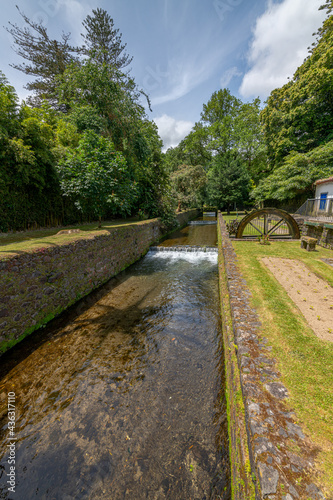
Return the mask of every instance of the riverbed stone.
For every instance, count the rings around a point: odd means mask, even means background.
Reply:
[[[261,492],[264,497],[268,495],[275,494],[277,490],[277,486],[279,478],[279,474],[277,470],[273,467],[260,462],[259,461],[258,466],[260,480]]]

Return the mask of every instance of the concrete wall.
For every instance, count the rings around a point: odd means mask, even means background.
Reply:
[[[65,244],[20,255],[0,261],[0,352],[4,352],[33,331],[45,324],[81,298],[142,257],[153,243],[157,242],[164,235],[161,223],[158,219],[154,219],[112,229],[109,233]],[[198,210],[190,210],[177,215],[180,226],[199,215]]]

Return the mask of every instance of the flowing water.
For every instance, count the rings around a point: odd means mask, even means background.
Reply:
[[[17,500],[122,499],[138,500],[146,499],[194,500],[230,498],[223,373],[223,357],[218,302],[217,255],[213,250],[185,252],[175,251],[150,251],[142,260],[111,280],[42,330],[32,335],[3,357],[0,378],[2,409],[7,405],[7,393],[15,393],[16,418],[15,467],[15,494],[8,491],[8,416],[5,408],[1,421],[1,441],[0,498]],[[216,226],[193,226],[163,243],[166,247],[178,245],[181,238],[186,237],[188,245],[200,245],[203,237],[197,230],[208,229],[213,232],[204,244],[210,247],[216,243]]]

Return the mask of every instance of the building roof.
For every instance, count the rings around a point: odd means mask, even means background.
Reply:
[[[330,177],[325,179],[320,179],[316,181],[315,181],[314,185],[316,186],[322,184],[329,183],[333,183],[333,176]]]

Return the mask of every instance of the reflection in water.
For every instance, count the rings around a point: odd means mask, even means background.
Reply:
[[[227,452],[222,373],[223,359],[219,323],[216,254],[215,260],[201,251],[195,257],[184,252],[177,258],[159,258],[157,252],[149,254],[140,262],[118,276],[53,323],[42,332],[32,336],[4,357],[0,384],[3,397],[10,391],[15,391],[17,404],[16,491],[11,497],[5,484],[6,462],[7,413],[2,414],[2,455],[0,497],[17,500],[40,499],[174,499],[229,498]]]
[[[216,225],[209,224],[205,225],[191,224],[180,230],[174,232],[161,244],[164,246],[189,245],[210,246],[217,246],[217,232]],[[216,222],[216,217],[205,216],[205,217],[196,219],[195,223],[196,222],[201,222],[205,221],[210,222]]]

